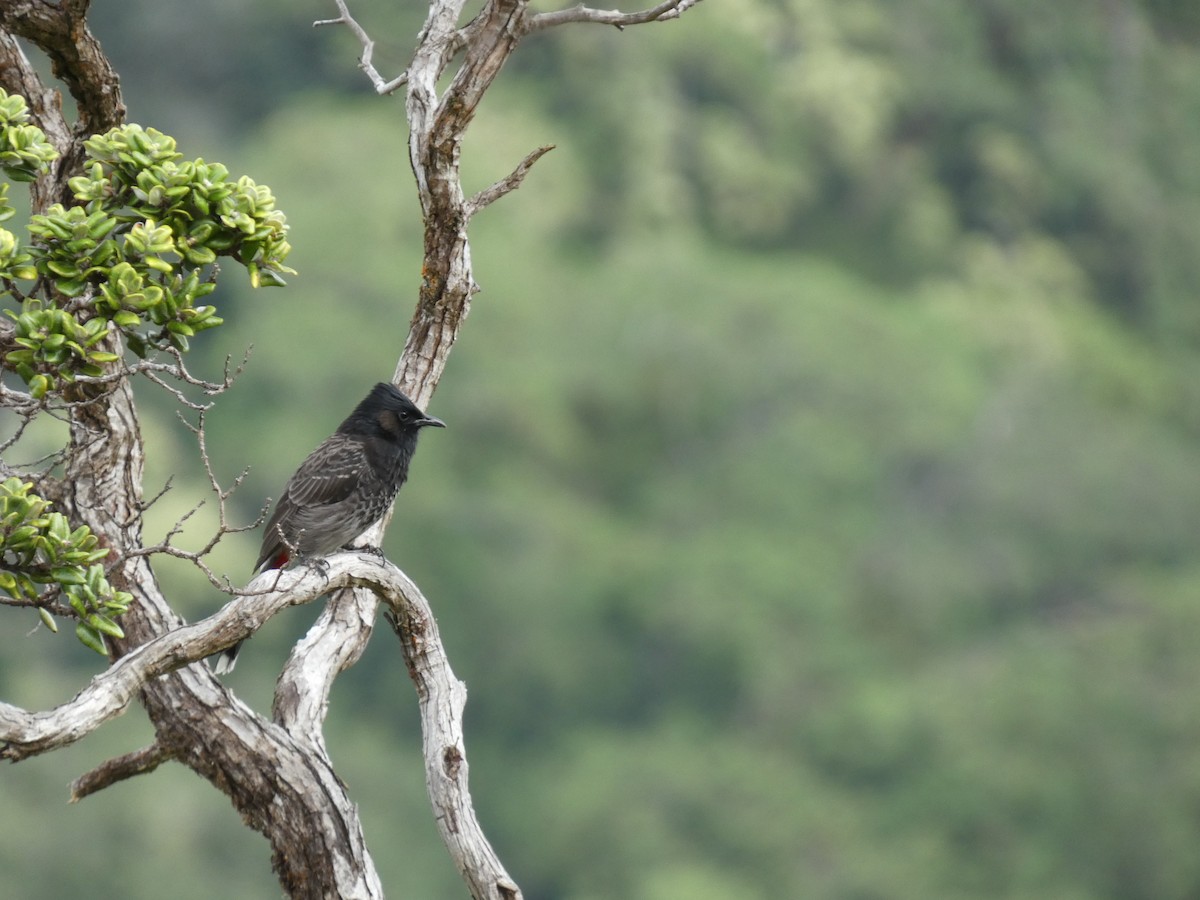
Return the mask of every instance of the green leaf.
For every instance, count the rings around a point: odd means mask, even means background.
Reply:
[[[89,626],[102,633],[117,638],[124,638],[124,631],[111,619],[105,616],[98,614],[94,614],[89,616],[87,621]]]
[[[80,585],[85,583],[85,573],[79,566],[68,566],[56,568],[51,571],[52,578],[59,583],[65,585]]]
[[[98,565],[92,565],[88,571],[87,576],[87,585],[95,595],[103,592],[104,587],[107,583],[103,573],[102,567]]]
[[[86,281],[82,278],[76,279],[63,279],[56,281],[55,285],[60,292],[69,297],[75,297],[82,293],[86,286]]]
[[[35,399],[42,399],[46,394],[50,387],[50,380],[44,374],[36,374],[29,382],[31,396]]]
[[[94,628],[82,622],[78,622],[75,631],[77,637],[85,646],[99,654],[106,657],[108,656],[108,649],[102,635]]]

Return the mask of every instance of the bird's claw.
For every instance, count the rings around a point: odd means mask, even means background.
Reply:
[[[382,560],[387,559],[381,547],[373,545],[365,545],[359,546],[347,545],[342,548],[344,551],[366,553],[372,555]]]

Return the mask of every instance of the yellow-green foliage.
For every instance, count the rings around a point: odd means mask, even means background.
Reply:
[[[0,228],[0,294],[20,306],[5,312],[17,322],[16,349],[5,355],[3,366],[19,374],[37,399],[80,376],[98,376],[104,364],[118,361],[104,340],[112,330],[121,332],[128,348],[140,356],[168,346],[187,351],[189,337],[223,323],[214,306],[197,304],[215,289],[215,263],[220,256],[233,258],[247,269],[253,286],[283,285],[288,252],[287,225],[269,189],[244,176],[233,180],[225,166],[200,160],[183,161],[173,138],[130,123],[84,142],[88,160],[84,174],[70,180],[75,204],[56,204],[29,220],[30,245],[22,246],[13,233]],[[31,180],[57,155],[43,133],[30,123],[23,98],[0,92],[0,168],[15,180]],[[0,190],[0,222],[13,215],[5,184]],[[16,283],[38,280],[30,292],[21,292]]]
[[[114,619],[126,610],[133,597],[128,593],[114,589],[107,579],[100,561],[108,555],[108,549],[97,547],[98,539],[85,524],[72,530],[65,516],[50,509],[50,503],[32,492],[33,484],[12,476],[0,484],[0,590],[13,600],[37,608],[45,624],[52,630],[58,631],[52,612],[71,613],[77,618],[76,633],[81,642],[102,655],[108,655],[104,635],[122,637],[123,633]]]

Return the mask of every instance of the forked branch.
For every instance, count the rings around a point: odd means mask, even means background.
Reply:
[[[44,713],[33,713],[0,702],[0,758],[17,760],[63,747],[78,740],[122,712],[149,680],[194,663],[250,635],[281,609],[313,601],[333,588],[367,587],[387,605],[390,620],[400,636],[410,677],[416,686],[421,710],[426,776],[433,808],[444,842],[477,898],[518,899],[521,892],[502,866],[478,824],[469,791],[461,721],[467,692],[450,667],[428,600],[402,571],[373,552],[346,552],[328,558],[323,565],[263,573],[248,586],[252,590],[275,581],[272,590],[239,596],[207,619],[169,631],[130,651],[97,676],[72,700]],[[106,763],[72,787],[76,798],[156,766],[173,753],[152,747]]]
[[[337,18],[314,21],[313,26],[317,27],[342,24],[348,27],[363,47],[359,62],[359,66],[371,81],[377,93],[381,95],[388,95],[405,84],[408,78],[407,71],[390,81],[385,79],[373,64],[374,42],[365,30],[350,13],[344,0],[334,0],[340,14]]]
[[[322,567],[310,566],[282,572],[275,570],[261,574],[249,584],[246,593],[230,601],[206,619],[174,629],[132,649],[99,674],[71,700],[47,712],[30,712],[0,701],[0,759],[19,760],[72,744],[123,711],[148,681],[205,658],[251,635],[284,608],[310,603],[332,589],[349,586],[368,586],[392,605],[402,608],[415,588],[399,569],[373,553],[351,552],[331,556]]]

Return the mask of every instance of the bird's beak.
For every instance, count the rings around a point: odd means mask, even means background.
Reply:
[[[444,428],[446,427],[445,423],[441,420],[435,417],[425,415],[420,424],[424,427],[430,426]]]

